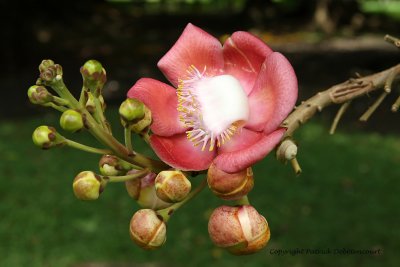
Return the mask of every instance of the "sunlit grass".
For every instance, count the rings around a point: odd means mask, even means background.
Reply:
[[[76,151],[68,148],[43,151],[34,147],[31,141],[31,132],[44,121],[52,125],[57,125],[57,119],[54,115],[25,121],[3,121],[0,125],[0,169],[2,176],[0,180],[0,266],[71,266],[84,262],[114,262],[131,263],[146,262],[159,263],[164,266],[194,266],[395,266],[399,263],[396,256],[400,245],[400,216],[398,192],[400,188],[400,139],[393,136],[382,136],[371,133],[339,133],[333,136],[327,134],[328,129],[315,123],[307,125],[297,133],[300,153],[299,159],[304,173],[299,177],[295,177],[289,165],[285,166],[276,161],[273,154],[255,167],[255,188],[250,194],[251,203],[268,219],[272,233],[270,244],[264,251],[251,256],[235,257],[213,246],[207,235],[207,218],[214,207],[227,203],[216,198],[207,189],[175,214],[169,223],[167,243],[161,250],[151,252],[139,250],[130,240],[128,230],[129,219],[138,207],[128,196],[123,184],[114,184],[106,189],[98,201],[89,203],[76,200],[72,192],[71,183],[74,176],[80,171],[89,169],[96,170],[99,156]],[[286,249],[306,248],[317,249],[335,248],[368,249],[382,248],[385,252],[382,256],[348,255],[311,255],[283,256],[271,255],[271,249]],[[86,143],[95,144],[82,133],[79,140]]]

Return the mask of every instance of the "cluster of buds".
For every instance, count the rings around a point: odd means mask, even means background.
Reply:
[[[186,177],[193,174],[174,169],[162,162],[150,159],[134,150],[131,141],[131,134],[135,133],[147,141],[152,120],[151,110],[139,100],[128,98],[119,107],[120,120],[125,130],[125,145],[120,144],[113,136],[104,114],[105,106],[102,89],[106,81],[106,71],[98,61],[89,60],[80,69],[83,79],[83,88],[79,99],[75,99],[65,86],[61,66],[50,60],[45,60],[39,65],[40,77],[36,84],[28,88],[28,97],[33,104],[51,107],[61,112],[59,123],[63,130],[74,133],[85,129],[104,145],[107,149],[95,148],[72,141],[59,134],[54,127],[40,126],[32,134],[33,143],[44,149],[65,145],[85,151],[102,155],[99,162],[99,174],[92,171],[81,171],[72,182],[72,191],[78,200],[89,201],[97,200],[103,192],[108,184],[114,182],[124,182],[129,196],[134,199],[140,208],[131,218],[129,230],[131,239],[142,248],[151,250],[161,247],[166,241],[167,222],[175,211],[208,185],[211,191],[218,197],[224,200],[237,201],[237,206],[223,206],[215,209],[210,218],[208,228],[211,239],[216,245],[234,254],[248,254],[258,251],[267,244],[270,234],[267,221],[247,202],[247,195],[254,186],[253,173],[251,167],[236,173],[228,173],[218,169],[213,163],[208,170],[206,179],[192,191],[191,181]],[[46,87],[51,87],[56,94],[51,94]]]

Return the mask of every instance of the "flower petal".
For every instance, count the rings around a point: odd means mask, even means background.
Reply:
[[[219,149],[218,147],[218,154],[232,152],[244,149],[252,145],[261,139],[263,135],[262,133],[249,130],[245,128],[241,128],[232,136],[230,140],[225,142]]]
[[[176,90],[172,87],[166,84],[156,80],[148,78],[143,78],[138,80],[132,88],[128,92],[128,98],[135,98],[141,101],[151,110],[153,121],[151,125],[151,129],[155,135],[170,136],[178,133],[182,133],[186,131],[185,125],[179,120],[177,108],[177,99]]]
[[[246,125],[247,128],[257,131],[263,131],[267,134],[275,130],[292,110],[297,99],[298,88],[296,75],[291,65],[285,57],[279,53],[275,52],[268,56],[263,64],[253,90],[249,96],[250,116],[249,120]]]
[[[187,139],[186,134],[181,134],[168,137],[164,137],[156,135],[152,135],[150,138],[150,143],[153,149],[159,158],[171,166],[178,169],[188,171],[188,170],[197,171],[204,170],[208,168],[216,154],[215,150],[211,152],[207,150],[201,152],[201,146],[197,146],[195,147],[193,143]]]
[[[231,173],[239,172],[240,171],[251,166],[265,157],[279,142],[285,131],[285,129],[281,128],[268,135],[263,136],[259,141],[248,147],[244,149],[233,152],[223,153],[219,155],[214,159],[213,163],[220,169],[226,172]]]
[[[195,67],[201,72],[206,68],[207,75],[212,75],[220,72],[223,68],[222,44],[217,39],[201,29],[189,23],[184,30],[182,34],[172,48],[162,57],[158,63],[158,66],[170,82],[176,87],[178,87],[179,79],[183,79],[188,76],[187,72],[188,68],[193,65]]]
[[[223,53],[225,64],[225,72],[234,76],[240,81],[247,95],[249,95],[253,87],[261,67],[267,56],[273,52],[262,40],[249,33],[240,31],[232,34],[232,36],[225,41],[223,48]]]

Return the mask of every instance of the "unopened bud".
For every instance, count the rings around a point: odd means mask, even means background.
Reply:
[[[283,162],[289,161],[295,158],[296,158],[298,148],[294,141],[290,139],[287,139],[283,141],[279,146],[276,153],[277,157],[277,159]]]
[[[93,114],[94,113],[96,108],[94,100],[94,97],[92,93],[90,92],[88,92],[88,98],[85,106],[89,113]],[[100,94],[98,98],[99,100],[101,105],[102,111],[105,111],[106,105],[104,99],[105,98],[101,95]]]
[[[265,247],[270,238],[270,230],[266,219],[261,215],[250,205],[232,207],[228,206],[222,206],[214,210],[209,220],[208,229],[211,238],[215,245],[226,249],[231,253],[236,255],[249,254],[255,253]]]
[[[113,155],[103,155],[99,162],[99,168],[102,175],[109,176],[116,176],[123,175],[126,171],[125,172],[122,163],[121,165],[121,160],[117,157]]]
[[[45,87],[41,86],[33,85],[28,90],[28,95],[30,102],[34,104],[38,104],[42,105],[52,101],[53,99],[53,95],[49,93],[47,89]]]
[[[127,122],[128,123],[137,122],[145,117],[145,107],[143,103],[137,99],[127,98],[126,100],[122,102],[119,108],[119,113],[121,117],[121,119]]]
[[[130,233],[131,239],[143,249],[151,250],[156,249],[160,247],[165,243],[166,239],[166,225],[163,221],[157,214],[154,210],[150,209],[141,209],[134,214],[130,222]]]
[[[173,203],[179,202],[185,199],[191,189],[191,183],[181,171],[171,170],[166,170],[168,171],[163,171],[158,174],[155,180],[156,193],[159,198],[166,202]]]
[[[49,85],[55,80],[60,80],[62,77],[63,73],[61,65],[57,64],[56,64],[51,60],[43,60],[41,64],[39,65],[40,77],[41,81],[45,84]]]
[[[96,60],[89,60],[81,67],[80,72],[81,72],[84,83],[85,86],[90,89],[91,92],[97,97],[101,94],[101,90],[106,81],[106,72],[101,63]]]
[[[44,149],[48,149],[55,146],[63,144],[65,139],[60,135],[57,133],[55,128],[47,126],[40,126],[35,129],[35,130],[32,135],[32,139],[35,145],[36,145]]]
[[[140,119],[129,121],[125,120],[121,115],[121,123],[125,128],[129,128],[132,132],[137,133],[139,134],[147,131],[152,122],[152,115],[150,109],[148,108],[144,105],[144,116]]]
[[[219,169],[213,164],[208,168],[207,179],[208,185],[212,192],[219,197],[226,200],[236,200],[241,198],[246,195],[250,192],[254,185],[253,172],[251,167],[248,168],[236,173],[227,173]]]
[[[139,205],[143,208],[155,209],[156,210],[165,208],[171,206],[171,203],[165,202],[158,197],[156,193],[155,186],[155,182],[156,174],[150,173],[144,177],[140,179],[133,179],[125,182],[126,188],[129,195],[136,200]],[[139,170],[131,170],[126,174],[133,174]]]
[[[78,174],[75,178],[73,182],[73,190],[76,197],[81,200],[97,200],[100,194],[104,189],[105,185],[100,176],[96,175],[94,172],[90,171],[83,171]]]
[[[64,111],[60,119],[60,125],[64,130],[72,132],[75,132],[82,129],[84,126],[82,115],[78,112],[72,109],[71,109]]]

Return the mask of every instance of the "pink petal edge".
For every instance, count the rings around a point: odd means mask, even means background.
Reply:
[[[260,132],[256,132],[245,128],[240,128],[242,129],[238,129],[236,133],[232,136],[230,140],[226,141],[222,146],[218,148],[218,154],[233,152],[244,149],[251,146],[252,145],[261,139],[263,135],[264,134]]]
[[[269,55],[263,64],[253,90],[249,96],[250,117],[245,127],[257,131],[262,131],[267,134],[275,130],[287,116],[293,108],[297,99],[298,88],[296,75],[289,61],[281,54],[277,52],[275,52]]]
[[[249,95],[253,87],[262,65],[267,56],[273,52],[261,39],[247,32],[239,31],[232,34],[232,36],[226,40],[223,46],[223,52],[225,64],[225,72],[234,76],[240,81],[247,95]]]
[[[135,98],[141,101],[151,110],[153,121],[151,125],[151,129],[154,134],[165,136],[170,136],[176,134],[185,132],[186,128],[183,123],[179,120],[177,108],[177,99],[176,90],[172,87],[155,79],[147,78],[140,78],[128,92],[128,98]]]
[[[208,150],[202,151],[200,146],[194,146],[192,142],[187,139],[186,134],[180,134],[169,137],[164,137],[156,135],[152,135],[150,138],[150,143],[153,149],[159,158],[166,163],[171,166],[178,169],[186,171],[198,171],[208,169],[212,161],[216,154],[216,151],[209,152]]]
[[[188,75],[187,71],[189,67],[193,65],[195,67],[201,72],[205,69],[208,75],[213,75],[222,71],[223,67],[222,45],[216,38],[199,28],[190,23],[189,23],[177,41],[173,46],[160,60],[157,65],[170,82],[176,87],[179,85],[179,79],[185,79]]]
[[[251,166],[257,162],[263,159],[270,151],[274,149],[281,139],[283,135],[286,130],[281,128],[273,132],[268,135],[264,136],[257,142],[251,146],[245,149],[239,150],[234,152],[226,153],[221,154],[216,157],[213,162],[218,168],[226,172],[231,173],[235,173],[240,171]]]

